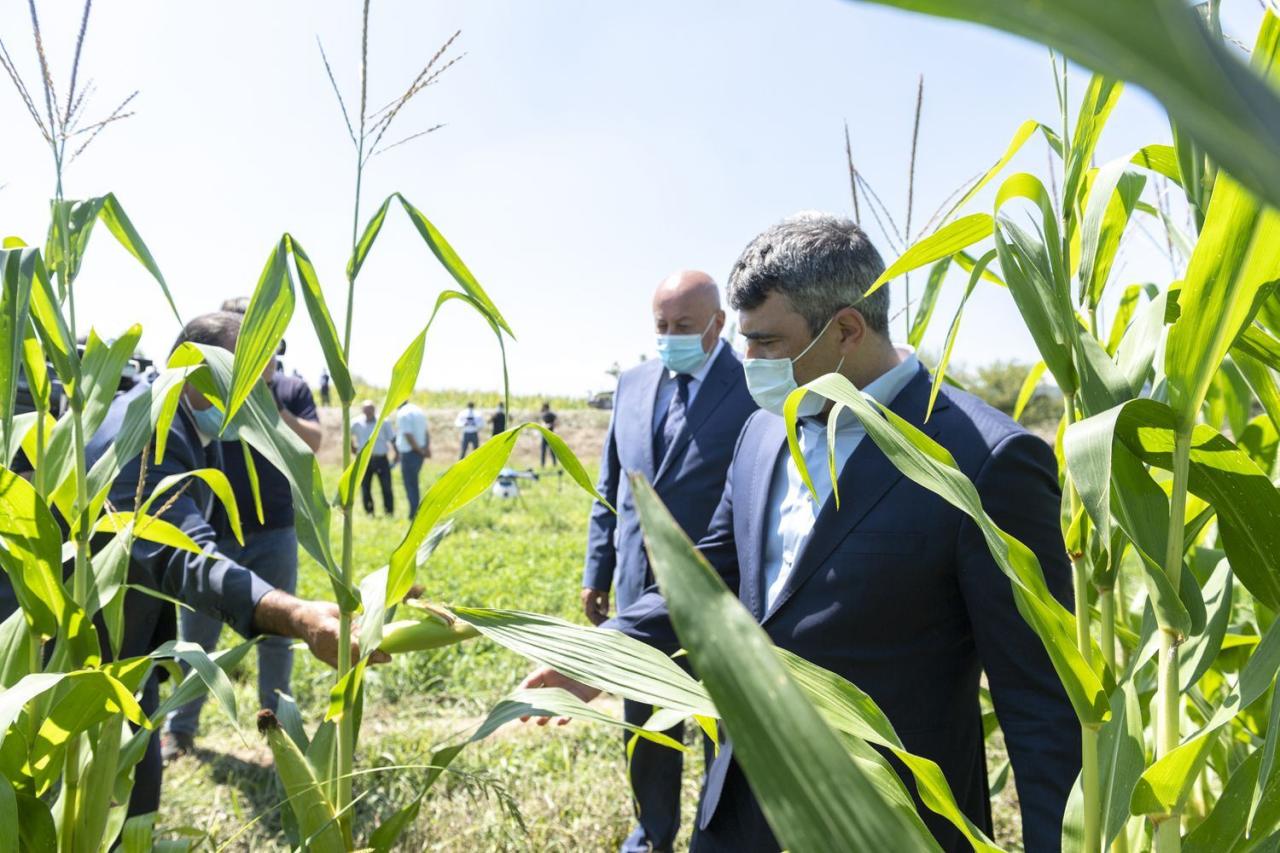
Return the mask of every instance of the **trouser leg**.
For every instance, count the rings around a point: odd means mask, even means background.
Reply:
[[[372,493],[372,479],[374,475],[374,466],[378,457],[372,457],[361,480],[361,487],[362,503],[365,510],[369,515],[373,515],[374,511],[374,505]]]
[[[393,515],[394,505],[392,486],[392,479],[389,461],[387,457],[373,457],[376,464],[376,475],[378,479],[382,495],[385,512],[389,516]]]
[[[419,488],[420,471],[423,464],[423,457],[411,450],[401,454],[401,470],[409,508],[409,517],[414,518],[420,501]]]
[[[217,647],[223,625],[221,621],[195,611],[184,608],[179,613],[180,639],[197,644],[207,653],[213,652]],[[197,697],[170,714],[166,722],[166,727],[170,732],[194,736],[198,731],[200,715],[208,694],[202,691]],[[219,550],[223,553],[238,559],[237,552],[230,547],[224,548],[220,543]],[[184,673],[190,668],[185,664],[179,664]],[[238,550],[238,542],[229,544]]]
[[[667,851],[672,849],[679,826],[681,783],[683,764],[682,753],[640,737],[631,752],[629,772],[637,825],[620,848],[626,853],[652,850]],[[625,700],[624,719],[638,726],[647,722],[653,711],[652,706]],[[665,732],[678,742],[683,736],[683,724]],[[623,742],[629,742],[632,736],[628,731]]]
[[[248,536],[240,560],[241,564],[252,570],[268,583],[291,594],[297,589],[298,547],[296,531],[293,526],[257,531]],[[293,662],[292,640],[278,635],[263,635],[258,644],[259,673],[258,678],[260,707],[274,710],[278,707],[279,693],[290,694]]]
[[[159,807],[163,769],[158,730],[150,737],[143,757],[135,767],[134,782],[126,812],[129,817],[157,811]],[[144,686],[139,703],[143,712],[148,715],[154,714],[159,704],[159,691],[157,676],[153,673]]]

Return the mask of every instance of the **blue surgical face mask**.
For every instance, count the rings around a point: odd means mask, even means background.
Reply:
[[[743,363],[748,391],[758,406],[782,417],[785,402],[790,393],[799,387],[794,374],[794,364],[802,358],[824,334],[834,320],[834,316],[796,358],[746,358]],[[814,393],[806,393],[796,410],[799,417],[812,417],[821,413],[826,404],[826,398]],[[843,356],[834,371],[839,372],[844,360]]]
[[[678,374],[692,374],[702,367],[709,355],[703,350],[702,339],[715,322],[714,315],[702,333],[696,334],[665,335],[661,334],[656,336],[656,346],[659,357],[668,369]]]
[[[222,411],[213,406],[198,411],[190,406],[190,412],[200,432],[206,437],[212,440],[235,441],[238,437],[238,427],[233,424],[228,426],[226,430],[219,436],[219,431],[222,425],[223,415]]]

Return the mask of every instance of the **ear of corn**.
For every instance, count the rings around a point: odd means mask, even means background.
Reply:
[[[271,750],[278,775],[288,796],[288,803],[296,818],[303,837],[303,848],[320,853],[342,853],[346,848],[333,805],[326,796],[309,763],[295,742],[286,733],[273,713],[264,709],[258,714],[258,730],[264,735]]]
[[[416,619],[402,620],[387,624],[384,628],[381,650],[393,654],[433,649],[460,642],[480,635],[475,627],[441,608],[426,604],[415,605],[405,602],[410,610],[421,616]]]

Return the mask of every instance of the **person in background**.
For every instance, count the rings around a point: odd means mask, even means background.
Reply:
[[[397,410],[395,427],[396,435],[396,447],[399,457],[409,509],[409,519],[415,516],[420,501],[419,484],[419,476],[423,461],[431,456],[427,417],[422,408],[409,401],[404,401]]]
[[[217,532],[210,522],[215,498],[203,480],[188,478],[186,487],[167,494],[155,514],[179,529],[199,547],[198,553],[137,538],[132,542],[127,570],[120,659],[145,655],[177,636],[174,600],[228,623],[244,637],[273,634],[304,641],[316,657],[334,667],[338,659],[339,613],[335,603],[297,599],[216,550]],[[192,384],[183,387],[166,439],[166,453],[157,459],[154,440],[133,458],[124,461],[106,496],[116,511],[133,511],[137,494],[150,495],[159,482],[205,468],[223,468],[221,444],[217,439],[222,415]],[[90,469],[116,444],[132,407],[151,406],[149,383],[140,383],[113,399],[100,426],[85,446],[86,460]],[[151,739],[137,768],[128,804],[129,816],[157,811],[163,771],[159,731]],[[242,317],[228,311],[194,317],[183,329],[173,348],[188,342],[234,351]],[[153,714],[159,705],[159,681],[157,673],[144,684],[139,701],[144,713]],[[0,620],[16,611],[17,601],[7,574],[0,573]],[[113,659],[105,625],[97,619],[104,661]]]
[[[330,376],[327,370],[322,370],[319,383],[319,391],[322,405],[326,406],[330,406]]]
[[[948,450],[996,525],[1036,555],[1049,590],[1066,607],[1072,607],[1072,575],[1060,525],[1061,494],[1051,446],[981,400],[944,383],[927,420],[933,379],[913,351],[893,345],[888,332],[889,288],[865,295],[885,267],[865,233],[848,219],[807,212],[770,227],[746,246],[729,279],[729,297],[748,347],[744,364],[748,389],[762,409],[748,420],[738,439],[720,503],[697,548],[777,645],[858,685],[884,711],[908,751],[938,764],[967,819],[990,836],[992,824],[979,692],[984,673],[1017,782],[1024,849],[1032,853],[1060,850],[1064,810],[1081,766],[1081,736],[1075,713],[1043,644],[1021,614],[1012,589],[975,521],[948,501],[903,475],[848,410],[837,416],[831,447],[841,502],[835,504],[827,438],[833,404],[817,394],[803,394],[797,414],[798,445],[812,479],[812,492],[788,449],[784,405],[791,391],[832,372]],[[780,848],[746,776],[736,762],[732,731],[728,731],[707,773],[691,848],[694,853],[772,853]],[[603,625],[673,654],[680,646],[660,591],[654,585]],[[910,773],[896,763],[924,823],[947,852],[973,849],[951,823],[922,804]],[[564,687],[586,701],[598,692],[544,668],[527,679],[524,687]]]
[[[558,417],[551,407],[550,402],[543,402],[539,416],[542,424],[548,431],[554,432],[558,423]],[[547,463],[547,457],[550,456],[552,466],[558,465],[558,460],[554,453],[548,440],[544,434],[541,441],[540,454],[540,467],[545,467]]]
[[[507,415],[505,409],[504,403],[500,401],[497,404],[496,409],[489,419],[492,429],[492,434],[495,436],[506,430],[507,426]]]
[[[464,411],[460,412],[455,421],[455,426],[459,429],[461,436],[460,458],[465,458],[469,449],[476,449],[479,445],[479,431],[483,423],[483,419],[475,410],[475,402],[468,402]]]
[[[742,365],[736,353],[720,336],[726,320],[717,286],[707,273],[683,270],[664,279],[656,289],[651,307],[659,360],[652,359],[620,374],[613,411],[602,456],[598,490],[619,512],[597,501],[591,512],[581,597],[587,619],[597,625],[607,619],[611,587],[621,611],[636,601],[653,581],[626,472],[641,472],[653,486],[685,533],[696,542],[706,531],[723,486],[738,432],[756,407],[746,387]],[[638,823],[623,845],[622,851],[671,850],[679,827],[682,753],[645,740],[636,741],[628,766]],[[654,711],[651,706],[626,700],[623,713],[628,721],[642,725]],[[678,727],[667,733],[679,741],[684,727]]]
[[[251,481],[239,440],[221,441],[222,464],[240,512],[244,545],[237,542],[226,523],[215,523],[221,533],[217,543],[219,552],[249,569],[273,586],[292,594],[296,589],[298,562],[298,542],[294,522],[293,499],[288,479],[254,448],[249,450],[257,478],[263,518],[258,519]],[[280,417],[314,454],[321,446],[322,432],[311,391],[302,379],[278,373],[275,359],[271,359],[262,375],[275,401]],[[259,708],[277,709],[279,693],[289,694],[293,657],[290,639],[280,636],[266,636],[257,645]],[[206,694],[201,695],[169,716],[161,740],[162,759],[167,763],[192,751]],[[180,637],[199,645],[208,653],[216,650],[223,622],[189,608],[180,611]],[[231,300],[224,304],[240,305],[248,300]],[[224,513],[220,503],[214,513]]]
[[[365,511],[372,517],[375,510],[372,488],[372,480],[376,476],[380,484],[385,512],[388,517],[394,516],[394,506],[391,475],[392,455],[395,451],[395,431],[391,424],[385,420],[378,429],[375,402],[366,399],[360,404],[364,418],[353,423],[351,429],[353,450],[359,453],[368,442],[374,441],[369,462],[361,481],[362,500]]]

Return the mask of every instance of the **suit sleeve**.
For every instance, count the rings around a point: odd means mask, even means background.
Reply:
[[[215,556],[216,534],[205,518],[192,492],[204,487],[193,479],[190,486],[174,499],[180,484],[158,498],[152,510],[168,505],[158,516],[181,529],[203,550],[200,554],[139,539],[135,540],[131,554],[134,564],[146,572],[160,591],[183,602],[197,611],[228,624],[244,637],[254,637],[253,611],[260,599],[275,588],[248,569],[231,560]],[[118,509],[133,510],[141,466],[140,456],[125,464],[111,487],[110,499]],[[175,448],[171,446],[162,463],[157,463],[151,453],[143,493],[148,494],[163,477],[185,473],[191,469],[180,462]]]
[[[592,506],[588,526],[588,535],[583,580],[583,588],[606,590],[611,588],[617,560],[615,537],[617,522],[616,513],[600,501],[595,501]],[[614,508],[618,505],[619,484],[622,474],[616,441],[616,423],[619,411],[620,383],[603,448],[597,490]]]
[[[655,647],[668,654],[675,654],[681,647],[671,622],[666,602],[658,586],[654,584],[649,586],[633,604],[602,624],[600,628],[616,630]],[[721,497],[705,535],[697,544],[697,548],[736,597],[739,591],[739,568],[734,528],[732,489],[734,464],[731,463]]]
[[[986,675],[1015,776],[1021,805],[1025,850],[1034,852],[1060,849],[1061,821],[1070,789],[1079,772],[1081,761],[1080,731],[1076,716],[1042,643],[1016,608],[1010,581],[997,566],[976,523],[966,519],[958,536],[959,578],[978,652]],[[1019,432],[999,443],[975,479],[985,509],[998,526],[1036,553],[1051,593],[1069,609],[1073,602],[1071,571],[1059,527],[1060,493],[1053,453],[1040,438]]]

